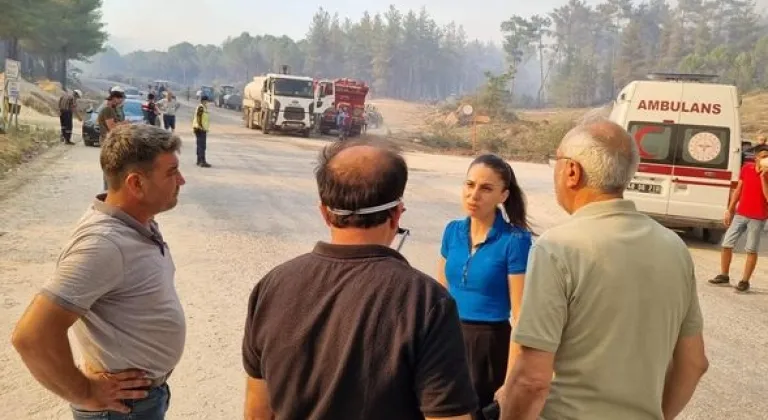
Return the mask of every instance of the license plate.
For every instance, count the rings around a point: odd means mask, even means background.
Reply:
[[[642,193],[657,194],[661,194],[661,185],[653,184],[648,184],[631,182],[629,185],[628,190]]]

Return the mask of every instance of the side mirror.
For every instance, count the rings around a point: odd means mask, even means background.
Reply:
[[[318,108],[322,106],[323,102],[319,100],[318,100],[316,104],[317,109]]]

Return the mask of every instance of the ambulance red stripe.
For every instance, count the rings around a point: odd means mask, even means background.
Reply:
[[[641,163],[638,168],[638,172],[649,173],[663,175],[673,175],[687,177],[703,178],[717,180],[725,180],[730,181],[732,175],[731,171],[715,169],[701,168],[693,168],[661,164]]]
[[[704,182],[689,180],[685,180],[677,179],[672,182],[679,184],[693,185],[706,186],[718,187],[729,188],[729,189],[734,187],[731,183],[725,184],[720,184]]]

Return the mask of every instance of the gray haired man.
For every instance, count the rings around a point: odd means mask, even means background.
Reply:
[[[545,232],[531,248],[522,307],[512,339],[523,348],[500,393],[502,419],[531,420],[540,418],[564,420],[591,419],[637,419],[658,420],[675,418],[687,404],[708,365],[702,334],[703,325],[692,258],[684,242],[674,233],[638,211],[633,202],[623,198],[623,192],[635,173],[639,161],[637,145],[623,128],[607,120],[593,120],[570,131],[562,141],[554,157],[554,183],[558,202],[571,216],[570,220]]]
[[[168,246],[162,237],[153,216],[176,207],[180,187],[186,182],[179,171],[178,153],[181,143],[180,138],[161,128],[145,125],[120,125],[115,127],[102,146],[100,160],[108,185],[107,193],[98,195],[79,222],[59,258],[54,275],[35,297],[17,325],[12,338],[13,344],[34,377],[44,386],[70,403],[76,420],[95,417],[115,419],[156,420],[163,419],[168,408],[170,393],[166,380],[182,356],[186,332],[184,313],[174,286],[175,267]],[[79,367],[75,363],[67,335],[71,327],[83,357]]]

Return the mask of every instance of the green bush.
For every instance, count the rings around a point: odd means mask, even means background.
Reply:
[[[476,153],[495,153],[510,159],[517,160],[545,163],[549,154],[553,153],[566,133],[576,124],[572,121],[536,122],[522,120],[512,124],[502,123],[485,124],[477,126]],[[447,150],[472,150],[472,127],[453,127],[441,122],[432,124],[430,133],[423,133],[420,138],[422,144],[429,147]]]
[[[9,128],[8,133],[0,135],[0,178],[2,178],[8,170],[30,159],[41,151],[49,147],[58,143],[60,134],[56,130],[40,129],[20,125],[18,131],[14,128]]]
[[[420,136],[421,143],[427,146],[442,149],[470,149],[471,145],[468,140],[462,132],[463,130],[451,127],[444,123],[440,122],[432,124],[430,132],[424,133]]]

